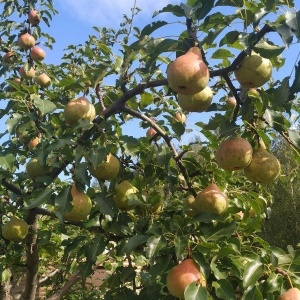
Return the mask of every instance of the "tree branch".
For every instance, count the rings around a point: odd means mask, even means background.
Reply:
[[[173,158],[175,161],[180,171],[184,177],[188,187],[189,191],[195,196],[197,195],[196,191],[194,190],[190,181],[189,178],[187,171],[181,160],[182,156],[182,155],[178,154],[173,143],[172,142],[170,137],[150,118],[139,112],[132,109],[125,105],[124,106],[123,111],[129,114],[147,122],[151,125],[160,136],[164,139],[166,143],[173,153]]]

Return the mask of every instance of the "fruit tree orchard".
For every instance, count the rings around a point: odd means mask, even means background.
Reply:
[[[131,16],[125,18],[119,29],[95,28],[95,35],[88,36],[85,45],[69,46],[59,65],[46,64],[42,61],[55,44],[49,33],[53,16],[57,13],[52,0],[30,0],[26,1],[2,0],[1,25],[1,99],[3,106],[1,117],[6,119],[6,130],[1,135],[2,140],[0,161],[1,199],[1,298],[10,300],[18,280],[24,280],[22,299],[34,299],[38,287],[49,286],[47,299],[79,299],[79,290],[88,299],[296,299],[300,293],[300,251],[292,247],[281,249],[268,244],[259,234],[262,223],[272,209],[272,197],[265,188],[282,176],[288,176],[272,152],[272,141],[280,135],[293,150],[293,160],[300,162],[300,135],[296,129],[299,116],[300,69],[299,60],[291,48],[300,38],[300,15],[294,7],[294,0],[269,0],[190,0],[180,5],[169,5],[156,12],[155,22],[136,28],[133,20],[138,10],[135,6]],[[205,138],[186,145],[179,142],[188,132],[185,121],[189,114],[197,114],[196,126]],[[93,290],[85,290],[84,282],[99,267],[105,269],[108,275],[101,285]],[[162,28],[166,33],[171,25],[162,19],[165,14],[173,15],[173,22],[185,23],[183,30],[176,38],[170,34],[158,36]],[[137,119],[145,134],[141,138],[122,134],[126,122]],[[285,60],[294,54],[294,65],[286,71]],[[204,122],[207,113],[212,116]]]

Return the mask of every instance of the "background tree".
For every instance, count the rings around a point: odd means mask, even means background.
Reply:
[[[255,150],[262,142],[270,152],[272,141],[278,133],[294,150],[293,160],[299,163],[300,135],[292,129],[299,116],[299,66],[296,57],[294,70],[284,71],[285,59],[291,52],[290,46],[299,38],[299,17],[294,1],[237,1],[225,0],[211,1],[189,0],[183,5],[169,5],[154,14],[159,20],[140,28],[134,26],[134,18],[138,10],[135,6],[130,17],[126,16],[119,29],[95,28],[95,35],[90,35],[83,45],[69,45],[59,65],[43,64],[43,52],[32,54],[33,48],[39,46],[50,51],[55,40],[46,32],[56,11],[52,1],[1,1],[1,47],[3,63],[0,72],[3,77],[0,96],[4,105],[0,113],[6,120],[7,129],[2,135],[0,163],[2,228],[1,251],[1,291],[4,299],[9,299],[14,290],[16,281],[25,280],[21,299],[34,299],[38,286],[49,287],[48,299],[74,298],[129,299],[173,299],[180,294],[173,292],[167,280],[176,288],[180,284],[169,279],[171,269],[186,258],[194,260],[193,268],[201,272],[201,281],[191,283],[184,292],[184,299],[277,299],[280,294],[293,286],[299,287],[299,250],[289,246],[288,251],[272,246],[260,236],[262,224],[273,201],[267,185],[250,182],[242,171],[224,170],[218,166],[215,154],[223,139],[237,135],[247,140]],[[170,63],[188,52],[184,63],[190,63],[191,57],[207,65],[210,76],[209,84],[214,100],[199,117],[195,124],[203,137],[199,148],[179,142],[188,131],[184,122],[175,118],[175,113],[182,110],[177,89],[185,95],[189,81],[184,85],[168,82],[166,70]],[[207,186],[217,185],[218,189],[208,189],[229,205],[222,215],[213,210],[197,210],[192,215],[188,213],[186,198],[195,199]],[[98,289],[91,292],[85,291],[85,280],[98,266],[104,268],[109,276]],[[160,28],[172,28],[172,23],[164,22],[162,13],[169,13],[184,26],[176,37],[160,36]],[[13,216],[26,221],[29,229],[27,236],[20,242],[11,240],[20,237],[18,230],[7,227]],[[132,120],[145,131],[145,136],[137,137],[123,134],[124,126]],[[243,80],[253,69],[255,61],[267,61],[262,74]],[[108,166],[111,155],[118,159],[113,168],[118,171],[114,178]],[[154,128],[154,135],[146,137],[146,129]],[[206,79],[207,71],[200,75],[200,86]],[[271,78],[270,62],[278,73]],[[228,96],[235,98],[235,106],[229,106]],[[206,122],[202,116],[210,112],[212,117]],[[83,281],[82,291],[75,285]],[[93,185],[96,176],[100,186]],[[245,83],[241,87],[236,77]],[[246,71],[241,73],[249,58]],[[40,46],[41,37],[47,41]],[[253,87],[258,78],[261,84]],[[95,173],[92,168],[102,170]]]

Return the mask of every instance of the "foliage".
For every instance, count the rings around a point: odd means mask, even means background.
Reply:
[[[185,257],[192,256],[198,264],[207,281],[207,288],[191,284],[186,291],[186,299],[276,299],[281,292],[292,285],[300,286],[299,249],[291,247],[286,250],[271,245],[260,236],[262,224],[273,201],[268,187],[249,182],[241,172],[226,172],[218,168],[213,155],[224,137],[237,133],[250,141],[254,147],[260,138],[270,150],[273,139],[279,134],[294,148],[293,162],[299,164],[300,140],[299,133],[292,129],[299,117],[299,64],[293,74],[284,72],[285,60],[291,52],[291,45],[300,38],[299,17],[293,0],[234,1],[228,0],[187,0],[186,4],[166,6],[154,14],[159,20],[140,28],[134,26],[135,8],[131,17],[126,17],[119,29],[97,28],[83,45],[69,45],[58,66],[31,61],[27,52],[17,46],[18,35],[25,30],[34,35],[38,42],[42,37],[49,52],[55,40],[48,33],[53,14],[57,13],[51,0],[37,0],[25,1],[1,0],[1,49],[3,55],[11,49],[15,51],[14,63],[3,63],[0,67],[2,77],[0,97],[3,107],[0,111],[0,117],[6,119],[7,130],[1,134],[0,177],[2,226],[13,214],[23,218],[30,226],[30,233],[22,243],[15,243],[0,239],[1,255],[0,263],[2,295],[5,283],[10,282],[10,272],[26,279],[22,299],[33,299],[38,280],[50,288],[48,297],[52,300],[59,299],[74,287],[65,299],[80,299],[81,295],[77,285],[93,273],[95,266],[102,265],[110,275],[97,290],[99,299],[175,299],[167,292],[166,281],[167,271]],[[190,131],[189,127],[175,119],[173,114],[180,109],[175,94],[168,88],[165,73],[166,67],[175,57],[184,53],[195,41],[196,35],[210,71],[210,86],[214,92],[214,101],[206,112],[201,113],[194,125],[201,134],[201,140],[187,146],[181,141]],[[239,87],[234,78],[234,71],[242,60],[252,50],[271,60],[277,72],[269,83],[254,91]],[[229,197],[229,209],[221,216],[201,212],[192,218],[186,215],[183,203],[185,198],[202,190],[213,180]],[[63,219],[63,212],[71,209],[70,187],[74,182],[92,198],[93,207],[89,218],[83,222],[68,222]],[[95,106],[97,115],[93,122],[82,119],[72,126],[66,125],[63,112],[65,105],[70,99],[85,95]],[[109,152],[120,158],[122,168],[117,177],[109,181],[101,181],[96,185],[88,170],[88,163],[95,165],[103,160]],[[126,178],[139,190],[127,198],[134,210],[118,210],[113,199],[115,185]],[[32,80],[22,80],[20,85],[14,81],[20,66],[26,62],[25,68],[33,64],[37,73],[46,72],[53,82],[49,88],[41,88]],[[51,173],[31,179],[25,169],[28,160],[34,157],[43,165],[51,168]],[[187,22],[175,38],[158,35],[162,29],[173,33],[173,22],[163,21],[163,14],[170,14],[174,21]],[[41,24],[33,27],[27,23],[28,10],[38,6],[42,17]],[[127,125],[134,124],[145,130],[144,136],[130,136],[122,133]],[[229,108],[225,101],[229,94],[237,99],[236,108]],[[42,139],[34,149],[28,149],[28,141],[37,136]],[[152,126],[158,134],[149,140],[146,136],[146,130]],[[85,292],[82,284],[84,298],[95,297],[94,292]],[[239,211],[245,212],[242,220],[235,216]],[[162,211],[151,210],[156,205],[162,205]],[[205,122],[204,114],[211,114],[209,120]]]

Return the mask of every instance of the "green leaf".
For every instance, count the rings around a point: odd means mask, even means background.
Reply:
[[[289,95],[288,99],[290,100],[294,99],[295,95],[296,94],[300,92],[300,61],[295,67],[295,77],[293,82],[290,88]]]
[[[97,235],[94,240],[90,241],[85,247],[85,253],[88,260],[89,261],[93,263],[95,263],[97,260],[97,256],[102,253],[105,249],[106,245],[106,242],[103,236],[101,235]]]
[[[219,279],[218,281],[214,281],[212,284],[212,285],[215,289],[217,297],[224,300],[231,300],[236,298],[235,292],[233,287],[231,283],[228,280],[224,279]]]
[[[55,212],[57,216],[62,223],[63,219],[63,212],[66,211],[71,211],[72,207],[71,200],[72,202],[71,190],[71,186],[64,186],[62,189],[55,198]]]
[[[232,52],[226,49],[220,49],[216,50],[212,55],[212,58],[217,59],[225,59],[231,57],[235,57]]]
[[[0,167],[7,171],[8,171],[12,172],[13,170],[15,159],[15,155],[11,154],[8,154],[4,156],[0,156]]]
[[[207,231],[205,235],[205,239],[208,241],[216,241],[223,237],[229,236],[233,234],[235,231],[237,227],[236,223],[232,223],[228,224],[220,222],[216,226],[212,227]]]
[[[76,165],[75,169],[74,174],[79,181],[89,186],[90,185],[90,181],[87,170],[87,163],[85,162],[81,162],[83,163],[76,164]]]
[[[147,235],[135,235],[137,236],[132,236],[127,242],[123,248],[121,249],[121,253],[125,254],[129,254],[139,246],[145,243],[149,238],[149,236]]]
[[[256,287],[250,287],[252,288],[248,289],[244,292],[242,297],[241,300],[262,300],[264,299],[262,295],[260,290],[255,286]]]
[[[205,223],[209,223],[214,220],[218,220],[222,217],[219,215],[214,213],[202,212],[201,213],[197,213],[193,218],[193,220],[198,221]]]
[[[172,5],[170,4],[168,5],[162,9],[154,12],[153,17],[155,17],[159,14],[162,13],[169,12],[173,14],[178,17],[185,17],[185,12],[181,6],[177,5]]]
[[[29,209],[37,207],[44,203],[46,203],[52,196],[52,189],[50,188],[46,188],[48,189],[39,189],[34,191],[31,195],[29,201],[26,201],[28,205],[27,204],[26,209]]]
[[[287,11],[285,14],[286,22],[287,25],[291,28],[293,33],[297,36],[298,39],[300,39],[300,11],[299,11],[295,13],[291,11]]]
[[[140,106],[142,109],[153,103],[153,101],[154,97],[152,93],[145,92],[141,94],[141,97]]]
[[[182,254],[187,246],[188,242],[186,237],[180,236],[181,237],[176,236],[174,240],[174,242],[176,257],[179,259],[181,259]]]
[[[298,130],[292,129],[290,129],[288,130],[289,138],[293,144],[297,146],[298,147],[300,147],[300,135]]]
[[[34,103],[36,106],[40,111],[42,115],[44,115],[53,111],[56,109],[56,105],[52,102],[46,99],[41,99],[41,98],[37,96],[35,97],[34,98]]]
[[[206,288],[202,286],[197,283],[193,282],[186,287],[184,294],[184,299],[193,300],[208,300],[208,293]]]
[[[220,47],[224,45],[231,45],[235,43],[237,41],[240,34],[240,32],[238,31],[231,31],[227,33],[226,33],[222,39],[220,40],[219,45]]]
[[[167,246],[166,240],[164,236],[153,236],[149,238],[147,242],[147,247],[146,252],[149,259],[153,259],[153,257],[157,255],[161,249],[162,249]]]
[[[259,278],[263,275],[264,271],[264,265],[259,261],[249,261],[245,266],[244,272],[243,275],[243,286],[246,287],[253,285],[257,282]]]
[[[257,44],[254,48],[254,51],[261,55],[262,57],[267,58],[271,58],[280,55],[286,48],[282,46],[277,46],[272,43],[269,41],[261,41],[261,42]]]
[[[155,21],[157,22],[152,22],[152,23],[147,25],[142,29],[141,33],[142,37],[144,35],[149,35],[159,28],[168,24],[167,22],[163,21]]]
[[[215,6],[228,6],[239,7],[243,7],[244,3],[244,1],[242,0],[221,0],[217,1],[217,2]]]
[[[286,47],[290,45],[292,43],[293,39],[293,33],[290,27],[286,24],[272,24],[272,28],[280,35],[282,40],[284,43]]]
[[[106,198],[106,194],[104,193],[102,194],[98,193],[95,195],[95,199],[100,212],[105,215],[110,215],[108,216],[114,217],[117,212],[117,209],[114,201],[111,199]]]

